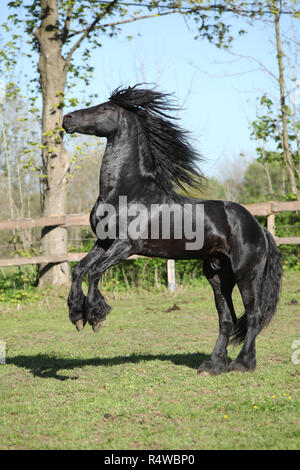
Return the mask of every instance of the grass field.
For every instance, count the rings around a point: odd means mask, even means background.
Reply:
[[[0,304],[0,340],[6,342],[7,352],[6,364],[0,365],[0,449],[184,449],[300,449],[300,368],[291,357],[300,358],[292,347],[293,342],[300,339],[300,273],[287,273],[284,278],[281,300],[277,315],[267,329],[260,334],[257,341],[257,370],[251,373],[229,373],[213,377],[196,375],[197,367],[211,352],[217,338],[218,322],[210,286],[204,283],[196,287],[179,288],[174,296],[165,290],[157,293],[109,294],[107,300],[113,307],[104,328],[96,335],[88,325],[79,334],[68,320],[66,304],[67,292],[52,290],[32,303],[24,305]],[[242,314],[242,304],[236,291],[236,312]],[[232,359],[237,355],[238,347],[230,347],[229,354]]]

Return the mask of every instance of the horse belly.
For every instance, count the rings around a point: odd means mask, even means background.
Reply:
[[[198,259],[202,257],[203,251],[203,247],[198,248],[194,249],[188,248],[189,241],[182,239],[168,239],[170,240],[160,239],[156,240],[148,239],[143,241],[143,245],[141,250],[138,254],[151,257],[157,257],[171,259]]]

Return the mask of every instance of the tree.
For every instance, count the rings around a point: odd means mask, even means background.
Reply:
[[[281,28],[281,20],[287,9],[292,6],[296,6],[296,1],[270,0],[265,1],[265,8],[269,10],[270,15],[263,19],[266,25],[270,26],[274,34],[275,41],[273,46],[276,57],[277,66],[278,70],[277,74],[269,69],[260,61],[254,57],[244,56],[240,55],[238,56],[253,60],[259,65],[260,69],[267,73],[276,84],[278,96],[278,109],[276,110],[274,106],[274,101],[270,98],[269,93],[265,93],[260,100],[260,104],[263,111],[257,120],[253,121],[251,126],[252,130],[252,137],[259,142],[258,152],[260,161],[264,163],[266,173],[269,187],[272,193],[272,183],[268,171],[268,162],[266,158],[267,153],[272,158],[276,154],[273,152],[266,152],[265,143],[272,138],[277,144],[277,158],[281,156],[282,162],[288,175],[291,191],[294,197],[300,198],[299,182],[300,184],[300,174],[299,167],[296,163],[293,153],[292,144],[293,141],[300,142],[299,137],[299,124],[296,120],[296,105],[291,106],[290,93],[287,86],[287,74],[284,60],[288,58],[284,50]],[[295,9],[292,17],[299,18],[299,12]],[[295,77],[289,80],[294,87]],[[292,117],[291,108],[295,109]],[[290,42],[289,38],[286,38],[286,43]],[[289,69],[294,69],[295,65]]]
[[[256,161],[248,165],[243,178],[243,182],[238,199],[239,202],[244,204],[269,200],[273,198],[280,199],[282,198],[282,170],[280,164],[274,160],[272,163],[269,163],[269,169],[268,174],[266,173],[263,162]],[[270,193],[270,189],[268,183],[268,178],[272,179],[272,193]]]
[[[281,166],[282,182],[281,188],[284,196],[289,199],[295,199],[299,193],[296,181],[300,182],[300,175],[297,162],[299,158],[298,152],[299,130],[299,122],[296,121],[296,116],[292,117],[288,107],[285,105],[287,109],[285,119],[283,124],[281,109],[277,110],[272,100],[263,94],[259,101],[260,106],[257,115],[257,119],[251,123],[251,137],[259,144],[256,149],[258,156],[258,162],[261,162],[264,166],[267,178],[267,184],[269,188],[269,194],[275,194],[273,181],[269,169],[274,162]],[[287,185],[285,182],[285,174],[287,177]],[[285,132],[282,131],[285,126]]]
[[[38,55],[38,76],[42,101],[41,126],[42,192],[42,211],[44,215],[64,215],[66,210],[67,176],[70,163],[70,157],[64,146],[63,133],[61,127],[63,108],[66,102],[69,80],[71,75],[87,81],[87,75],[93,69],[89,63],[90,49],[81,47],[88,42],[92,48],[100,45],[101,35],[118,35],[123,24],[167,15],[178,14],[191,18],[196,22],[198,31],[197,38],[205,38],[219,47],[228,47],[231,41],[230,26],[224,23],[222,18],[225,13],[250,17],[264,14],[264,2],[255,0],[251,2],[227,0],[221,0],[216,3],[209,0],[179,0],[174,2],[166,0],[144,2],[137,0],[129,4],[116,0],[109,1],[89,0],[15,0],[7,3],[12,12],[3,26],[11,38],[0,52],[1,59],[9,66],[13,61],[12,54],[15,50],[17,39],[16,27],[20,28],[33,52],[33,61]],[[42,241],[43,253],[49,255],[67,252],[67,238],[66,229],[61,227],[47,227],[42,232]],[[69,267],[67,263],[43,266],[40,273],[40,286],[51,284],[62,284],[69,280]],[[82,49],[81,62],[74,62],[75,51]]]
[[[280,19],[282,11],[282,1],[279,2],[274,0],[271,3],[273,13],[275,32],[277,56],[278,70],[278,76],[280,96],[280,108],[281,112],[280,116],[282,125],[282,146],[284,159],[289,176],[292,189],[292,192],[299,198],[300,194],[297,187],[295,175],[295,167],[289,142],[288,123],[288,116],[289,112],[286,101],[286,88],[284,72],[282,42],[281,43],[280,26]]]

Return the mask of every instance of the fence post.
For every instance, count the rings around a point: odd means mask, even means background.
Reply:
[[[267,216],[267,228],[269,232],[270,232],[273,237],[275,237],[275,215],[276,214],[272,213]]]
[[[176,285],[175,274],[175,260],[168,259],[167,262],[167,269],[168,283],[168,287],[171,292],[174,292],[175,290]]]

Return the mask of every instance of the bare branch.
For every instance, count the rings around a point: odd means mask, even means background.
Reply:
[[[72,47],[67,55],[66,62],[65,66],[68,66],[71,60],[72,56],[75,51],[81,44],[84,39],[88,36],[90,32],[94,30],[99,22],[105,15],[109,13],[118,2],[118,0],[114,0],[109,3],[105,9],[100,13],[102,14],[97,15],[94,20],[86,29],[82,31],[82,34]]]
[[[125,24],[144,19],[163,16],[176,13],[184,14],[188,14],[186,12],[182,12],[178,10],[172,10],[168,11],[164,11],[166,12],[152,14],[139,16],[140,17],[135,17],[125,20],[120,20],[115,22],[103,24],[98,26],[100,27],[97,28],[104,29],[108,27],[112,27],[120,25]]]
[[[228,51],[228,53],[238,58],[243,59],[251,60],[257,63],[263,71],[264,70],[270,77],[271,75],[272,79],[278,83],[278,77],[270,70],[265,66],[263,62],[256,58],[252,56],[245,55],[232,52],[233,51]]]
[[[67,39],[70,28],[71,21],[72,17],[73,9],[73,3],[70,3],[68,7],[64,24],[62,35],[62,42],[65,43],[66,39]]]
[[[176,9],[172,9],[172,10],[165,11],[160,13],[156,13],[145,15],[135,17],[123,20],[119,20],[115,22],[103,24],[97,26],[92,29],[103,29],[120,25],[130,23],[144,19],[163,16],[176,13],[182,14],[184,15],[189,13],[187,12],[183,12],[180,10]],[[68,38],[71,38],[79,34],[83,34],[86,30],[80,30],[82,31],[75,32],[71,34],[70,34]]]
[[[226,13],[233,13],[241,15],[253,14],[253,10],[243,10],[242,8],[238,9],[231,3],[229,7],[223,4],[216,4],[214,5],[203,5],[201,6],[197,5],[193,7],[175,7],[170,9],[166,11],[145,15],[140,16],[105,24],[103,25],[99,25],[92,29],[100,29],[125,24],[144,19],[156,17],[177,13],[183,15],[188,15],[199,12],[216,11]],[[69,39],[79,34],[85,33],[86,29],[71,33],[68,37]],[[136,6],[136,3],[118,2],[121,4],[128,6]],[[153,5],[147,4],[139,4],[140,7],[149,8]],[[170,6],[166,6],[160,5],[159,8],[170,8]]]
[[[187,16],[193,13],[201,12],[214,11],[221,13],[233,13],[242,16],[252,17],[256,15],[264,16],[265,15],[271,14],[268,8],[263,10],[261,9],[255,9],[255,4],[247,4],[245,9],[242,5],[236,6],[234,1],[228,3],[228,5],[221,4],[207,5],[198,5],[190,7],[174,7],[166,11],[145,15],[134,17],[127,19],[101,25],[98,25],[100,19],[102,18],[111,10],[110,5],[112,6],[117,2],[111,2],[108,9],[101,14],[96,23],[85,29],[71,33],[67,38],[70,39],[82,33],[81,37],[73,47],[76,49],[82,41],[91,30],[102,29],[130,23],[144,19],[163,16],[176,13]],[[119,5],[133,6],[137,6],[137,3],[119,1]],[[140,8],[141,7],[150,9],[153,5],[145,3],[139,3]],[[162,9],[171,7],[168,5],[161,5],[158,7]],[[281,14],[289,14],[292,12],[284,11]]]

